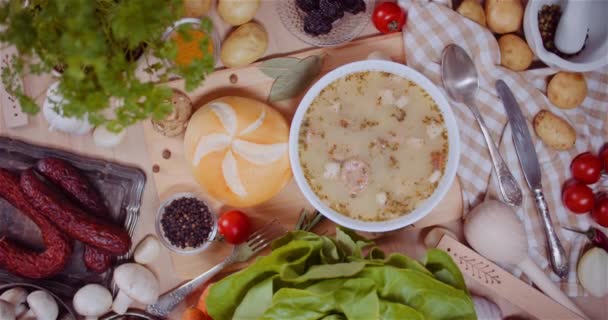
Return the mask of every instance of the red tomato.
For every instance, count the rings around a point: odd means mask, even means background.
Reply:
[[[595,202],[594,208],[592,209],[591,216],[597,223],[604,227],[608,227],[608,195],[604,193],[598,196]]]
[[[598,181],[600,177],[603,166],[602,161],[598,157],[594,155],[589,152],[585,152],[580,154],[574,158],[570,166],[571,173],[573,177],[577,180],[586,184],[592,184]]]
[[[562,193],[562,200],[565,206],[571,211],[578,214],[586,213],[592,209],[594,205],[594,195],[592,190],[586,185],[580,182],[573,180],[569,180],[564,186]]]
[[[384,2],[376,6],[373,12],[372,16],[372,20],[375,26],[380,32],[384,33],[388,33],[401,31],[406,22],[406,14],[396,3],[392,2]]]
[[[605,170],[608,171],[608,143],[605,143],[601,149],[600,148],[599,156],[603,163]]]
[[[250,234],[251,228],[251,224],[249,219],[246,214],[240,211],[236,210],[232,210],[224,213],[220,217],[218,221],[218,229],[219,233],[223,236],[226,241],[231,244],[238,244],[242,243],[247,240]]]

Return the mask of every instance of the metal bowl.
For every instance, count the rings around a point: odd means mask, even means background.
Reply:
[[[0,293],[13,288],[20,287],[25,288],[29,292],[40,290],[45,292],[52,296],[58,304],[59,308],[59,315],[58,319],[63,320],[74,320],[78,319],[74,311],[71,306],[52,292],[40,286],[28,283],[11,283],[7,284],[0,285]]]

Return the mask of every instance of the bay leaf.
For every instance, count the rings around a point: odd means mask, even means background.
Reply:
[[[286,72],[290,69],[296,66],[301,60],[297,58],[289,57],[279,57],[281,58],[276,58],[264,61],[259,65],[258,69],[268,76],[274,79],[278,78],[282,74]]]
[[[288,99],[294,97],[307,87],[319,73],[323,64],[323,60],[320,56],[314,55],[299,61],[299,63],[292,68],[288,69],[283,73],[277,77],[273,84],[268,98],[269,102],[274,102]]]

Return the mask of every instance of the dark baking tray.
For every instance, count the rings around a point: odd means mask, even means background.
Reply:
[[[146,179],[145,173],[140,169],[99,159],[96,159],[46,147],[29,144],[8,137],[0,137],[0,167],[16,172],[33,166],[38,159],[51,156],[66,160],[81,170],[98,189],[105,198],[113,221],[124,226],[131,236],[134,232],[138,218]],[[82,261],[83,245],[75,240],[74,252],[71,260],[64,271],[52,278],[34,282],[11,274],[4,270],[0,269],[0,283],[17,282],[28,282],[43,286],[59,295],[69,297],[78,289],[86,283],[99,283],[110,288],[112,277],[112,269],[102,274],[89,272]],[[33,249],[42,248],[42,243],[39,231],[36,225],[0,197],[0,235],[5,235]],[[115,265],[129,259],[132,253],[133,246],[128,254],[117,258]]]

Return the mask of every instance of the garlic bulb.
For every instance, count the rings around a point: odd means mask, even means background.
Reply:
[[[53,131],[55,130],[77,135],[82,135],[88,133],[93,127],[89,122],[85,115],[84,119],[68,118],[63,116],[54,110],[61,106],[64,100],[60,93],[58,91],[59,82],[55,82],[48,88],[46,97],[42,109],[43,116],[49,124],[49,130]]]
[[[99,126],[94,129],[93,134],[93,139],[96,146],[109,148],[117,146],[123,139],[126,133],[126,130],[123,130],[118,133],[111,132],[104,126]]]

